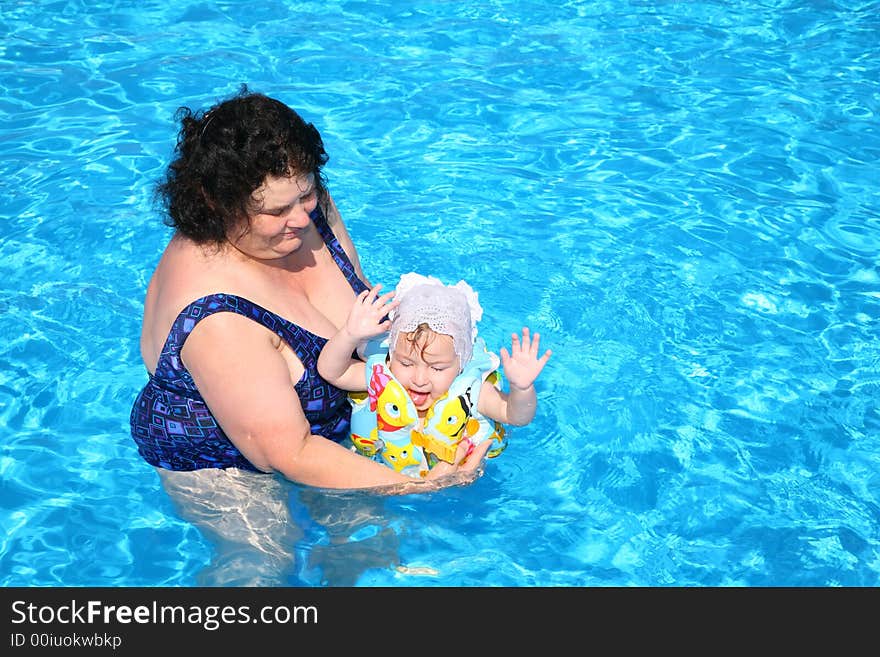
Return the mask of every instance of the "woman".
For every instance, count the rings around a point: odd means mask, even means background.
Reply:
[[[152,277],[146,294],[140,351],[151,378],[135,401],[131,416],[132,435],[144,459],[161,470],[192,471],[208,468],[280,474],[292,481],[320,488],[357,489],[390,486],[392,492],[417,492],[474,479],[488,445],[465,458],[461,449],[454,464],[433,471],[423,480],[409,478],[347,449],[339,443],[349,435],[350,408],[344,392],[322,380],[315,367],[325,341],[343,326],[356,295],[368,287],[354,247],[321,175],[327,159],[319,132],[283,103],[245,89],[201,115],[183,107],[175,157],[158,189],[175,232]]]

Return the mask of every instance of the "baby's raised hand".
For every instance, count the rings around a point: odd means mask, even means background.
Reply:
[[[392,301],[396,291],[378,295],[382,285],[378,284],[371,289],[361,292],[357,297],[353,305],[346,323],[346,330],[353,337],[359,340],[369,338],[380,334],[390,329],[391,322],[387,319],[383,321],[390,311],[397,307],[398,301]]]
[[[551,355],[551,350],[546,350],[542,356],[538,358],[540,336],[537,332],[532,337],[528,328],[524,326],[521,339],[516,333],[512,334],[512,347],[509,354],[505,348],[501,347],[500,354],[505,376],[512,387],[524,390],[533,384]]]

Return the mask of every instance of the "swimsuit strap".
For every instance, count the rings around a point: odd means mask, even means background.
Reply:
[[[332,230],[319,203],[310,216],[337,265],[356,294],[368,289],[366,285],[357,275],[353,265]]]
[[[168,391],[180,393],[185,392],[189,395],[201,397],[188,371],[180,359],[180,354],[186,340],[198,323],[205,318],[220,312],[231,312],[249,318],[272,331],[289,343],[301,359],[307,355],[303,350],[300,343],[289,339],[291,331],[300,332],[305,330],[272,312],[244,298],[234,295],[218,293],[203,297],[192,302],[183,309],[174,321],[159,358],[155,373],[150,377]]]

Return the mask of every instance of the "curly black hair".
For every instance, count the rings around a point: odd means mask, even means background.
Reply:
[[[175,157],[168,167],[165,176],[155,187],[166,213],[165,223],[198,244],[219,246],[228,241],[231,231],[242,224],[254,210],[252,193],[263,184],[267,176],[299,176],[314,173],[319,200],[326,201],[325,181],[321,169],[328,159],[319,131],[285,104],[262,94],[250,92],[243,84],[236,95],[220,102],[204,112],[195,112],[187,107],[179,108],[175,117],[181,124],[175,149]]]

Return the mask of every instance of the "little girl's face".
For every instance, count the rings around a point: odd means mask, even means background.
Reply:
[[[453,381],[460,372],[459,359],[455,352],[452,336],[424,331],[415,343],[410,340],[411,333],[399,333],[397,343],[390,358],[390,371],[408,392],[420,416],[423,416],[436,400],[448,391]]]

